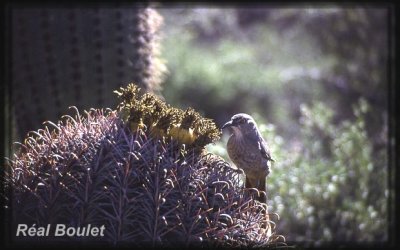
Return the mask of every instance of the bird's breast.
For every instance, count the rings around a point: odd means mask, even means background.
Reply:
[[[228,154],[232,161],[237,165],[250,164],[259,161],[260,155],[260,154],[257,148],[251,142],[247,141],[243,138],[239,138],[235,136],[231,136],[228,142],[227,149],[228,147]]]
[[[257,144],[245,139],[244,137],[237,137],[233,134],[229,139],[227,144],[227,148],[228,154],[233,163],[239,168],[243,169],[246,174],[254,173],[269,172],[269,168],[266,160],[262,156]]]

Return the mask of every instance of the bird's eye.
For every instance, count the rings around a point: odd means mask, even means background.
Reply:
[[[242,118],[236,118],[235,121],[235,123],[240,124],[244,123],[244,119]]]

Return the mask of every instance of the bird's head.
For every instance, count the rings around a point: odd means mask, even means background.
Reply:
[[[233,116],[232,116],[231,120],[224,124],[221,129],[230,128],[234,130],[232,131],[236,134],[242,134],[257,133],[257,127],[256,123],[253,118],[249,115],[244,113],[240,113]]]

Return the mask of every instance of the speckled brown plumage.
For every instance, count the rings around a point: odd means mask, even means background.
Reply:
[[[261,137],[256,124],[252,117],[246,114],[238,114],[233,116],[231,120],[223,126],[223,128],[230,127],[233,132],[228,141],[227,146],[228,155],[234,164],[239,168],[243,169],[246,176],[246,188],[254,188],[266,192],[265,182],[267,177],[270,172],[269,163],[272,160],[268,146],[264,139]],[[266,196],[261,192],[259,199],[262,202],[266,202]]]

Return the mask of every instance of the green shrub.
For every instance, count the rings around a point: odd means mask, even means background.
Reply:
[[[291,145],[276,133],[274,125],[269,124],[265,125],[259,115],[254,115],[259,124],[260,131],[271,147],[272,155],[276,162],[272,165],[272,171],[267,178],[268,203],[272,212],[276,212],[282,217],[277,225],[279,229],[289,242],[295,242],[299,244],[313,245],[328,244],[332,242],[339,243],[362,243],[381,242],[387,240],[387,204],[388,194],[387,171],[387,160],[384,151],[373,154],[372,149],[372,143],[365,130],[364,120],[369,108],[365,100],[361,99],[353,108],[355,119],[343,121],[338,124],[332,123],[335,113],[332,109],[320,102],[310,106],[306,105],[301,105],[301,137],[292,141]],[[223,156],[226,138],[223,137],[224,141],[209,149]],[[373,159],[373,155],[378,155],[380,159]],[[225,152],[224,157],[229,160]]]

